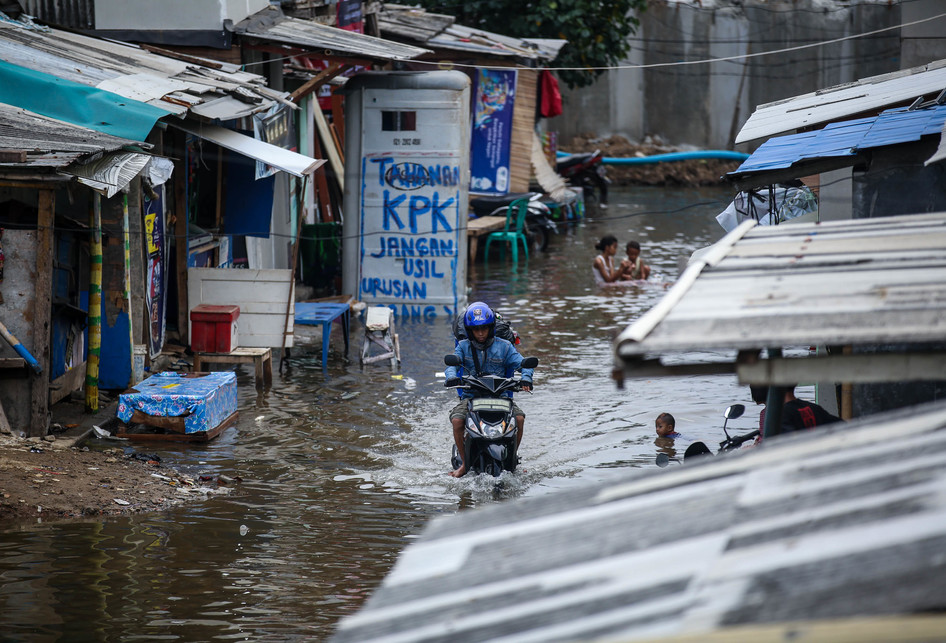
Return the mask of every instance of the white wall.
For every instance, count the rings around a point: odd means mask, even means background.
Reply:
[[[159,30],[222,30],[224,20],[229,19],[235,24],[270,5],[267,0],[95,0],[95,28],[101,30],[127,30],[136,29]]]

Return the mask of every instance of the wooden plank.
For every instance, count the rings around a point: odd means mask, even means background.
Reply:
[[[189,268],[188,273],[188,311],[199,304],[236,305],[240,307],[240,316],[237,321],[240,346],[250,347],[281,348],[285,322],[285,306],[289,299],[292,273],[289,269],[244,270],[205,268]],[[291,333],[293,314],[290,312],[288,329]],[[288,335],[287,346],[292,346],[292,335]],[[294,301],[291,305],[294,312]]]
[[[817,373],[819,380],[829,382],[865,383],[920,381],[946,381],[946,353],[938,352],[908,353],[890,353],[850,354],[789,359],[737,360],[736,370],[741,385],[793,385],[809,380],[813,373]]]
[[[72,392],[80,389],[85,382],[86,370],[86,362],[82,362],[81,364],[71,369],[55,380],[50,384],[49,397],[49,405],[51,406],[59,402],[69,396]]]
[[[516,95],[513,112],[512,129],[510,144],[510,192],[528,192],[532,171],[532,139],[534,131],[536,102],[538,82],[538,71],[519,67],[517,71]]]
[[[0,163],[26,163],[27,159],[27,150],[0,149]]]
[[[19,357],[14,358],[10,357],[0,358],[0,370],[11,369],[27,368],[26,360]]]
[[[289,99],[297,104],[303,98],[316,91],[326,83],[336,76],[351,68],[351,65],[336,63],[318,73],[290,94]]]
[[[339,151],[335,146],[328,124],[321,109],[313,109],[314,122],[322,144],[321,149],[325,152],[334,173],[340,192],[344,193],[344,165],[341,160],[341,156]]]
[[[49,423],[48,397],[50,373],[51,298],[52,288],[55,193],[48,189],[39,191],[37,218],[36,270],[34,278],[32,339],[31,353],[42,368],[42,372],[31,378],[31,418],[27,436],[34,437],[42,437],[47,434]]]

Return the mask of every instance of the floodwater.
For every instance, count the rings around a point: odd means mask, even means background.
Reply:
[[[521,353],[540,358],[534,394],[517,398],[527,415],[519,472],[504,475],[501,487],[482,476],[455,480],[447,475],[452,438],[446,416],[456,397],[434,375],[443,369],[442,356],[454,348],[449,321],[397,320],[403,365],[395,373],[386,362],[361,369],[357,358],[364,331],[354,322],[349,363],[342,362],[339,337],[333,338],[328,370],[323,372],[317,348],[296,350],[270,391],[256,394],[251,370],[239,369],[240,420],[208,445],[144,446],[170,465],[192,474],[223,474],[244,480],[230,493],[160,514],[97,522],[33,525],[0,533],[0,639],[14,641],[232,641],[327,640],[341,616],[354,612],[389,571],[399,553],[432,517],[616,477],[632,469],[653,468],[657,452],[680,455],[691,440],[720,441],[723,409],[732,402],[752,404],[747,391],[730,376],[630,380],[623,391],[609,378],[613,336],[658,301],[690,252],[718,240],[724,233],[714,219],[731,198],[725,189],[613,189],[612,207],[556,236],[548,251],[517,270],[499,258],[470,267],[471,300],[485,300],[511,321],[522,337]],[[611,232],[622,242],[636,237],[653,271],[650,284],[597,290],[591,275],[595,240]],[[653,420],[663,410],[675,415],[680,439],[655,439]],[[730,427],[754,429],[758,413],[750,411]]]

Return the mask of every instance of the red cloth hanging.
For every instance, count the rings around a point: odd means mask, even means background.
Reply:
[[[558,82],[554,75],[549,70],[543,70],[540,72],[541,94],[541,116],[548,118],[560,115],[562,112],[562,99]]]

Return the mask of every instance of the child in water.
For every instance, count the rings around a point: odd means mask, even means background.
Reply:
[[[681,434],[675,432],[675,419],[671,414],[664,412],[657,416],[655,423],[656,433],[659,437],[675,438]]]
[[[641,248],[639,242],[632,240],[627,242],[626,247],[627,258],[621,261],[620,267],[622,280],[647,280],[652,269],[641,261]]]

